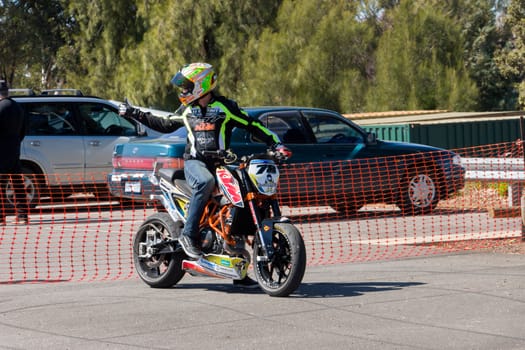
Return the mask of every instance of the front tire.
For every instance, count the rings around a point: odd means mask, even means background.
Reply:
[[[186,272],[182,269],[182,261],[186,255],[182,250],[176,251],[173,243],[166,245],[163,249],[168,249],[168,252],[158,253],[154,253],[147,257],[139,256],[144,253],[144,249],[152,245],[178,237],[182,228],[182,223],[173,221],[167,213],[155,213],[148,218],[141,226],[134,237],[133,246],[133,258],[135,267],[141,279],[152,288],[168,288],[179,282]]]
[[[269,261],[257,258],[263,255],[258,244],[254,245],[254,273],[261,288],[267,295],[278,297],[286,297],[297,289],[302,281],[306,267],[306,252],[304,242],[299,231],[294,225],[287,223],[276,223],[273,231],[272,242],[275,252],[273,258]]]
[[[411,215],[416,215],[430,213],[438,203],[439,199],[438,183],[435,176],[427,172],[412,171],[410,172],[401,188],[400,198],[398,205],[404,214]]]

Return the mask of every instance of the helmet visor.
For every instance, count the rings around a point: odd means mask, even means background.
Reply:
[[[171,83],[180,89],[182,94],[191,94],[194,88],[194,83],[185,77],[182,73],[179,72],[172,78]]]

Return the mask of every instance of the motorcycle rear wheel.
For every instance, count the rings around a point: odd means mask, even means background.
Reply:
[[[287,223],[277,223],[274,228],[272,242],[275,252],[274,256],[270,261],[258,260],[257,257],[263,255],[258,244],[254,244],[254,273],[261,288],[267,295],[278,297],[285,297],[289,295],[297,289],[301,283],[306,269],[306,252],[304,242],[299,231],[293,224]]]
[[[182,261],[185,256],[183,250],[176,252],[173,244],[166,246],[171,252],[159,254],[153,254],[150,258],[139,257],[140,243],[152,244],[152,239],[148,237],[148,232],[153,235],[155,243],[165,240],[178,237],[182,228],[182,224],[178,222],[174,222],[166,212],[156,213],[147,218],[135,235],[133,242],[133,259],[136,271],[141,279],[152,288],[167,288],[171,287],[180,281],[186,272],[182,268]]]

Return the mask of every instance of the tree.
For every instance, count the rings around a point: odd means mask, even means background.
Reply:
[[[12,86],[47,88],[54,86],[57,77],[56,54],[58,50],[64,43],[64,36],[68,29],[67,19],[63,9],[58,0],[27,0],[23,1],[9,0],[0,2],[0,34],[3,38],[0,44],[0,75],[8,80]]]
[[[523,68],[525,64],[525,0],[511,0],[507,12],[504,16],[504,21],[505,25],[512,34],[511,38],[506,42],[504,47],[499,50],[496,55],[496,60],[497,64],[504,76],[517,86],[519,94],[519,104],[522,109],[525,108],[525,72]]]
[[[463,44],[458,26],[448,15],[437,7],[424,1],[419,2],[405,0],[387,14],[387,21],[392,24],[390,29],[386,29],[379,42],[376,58],[376,75],[373,88],[369,90],[367,101],[369,110],[441,109],[458,110],[468,110],[474,108],[477,95],[477,89],[464,68],[463,53]]]
[[[292,1],[288,0],[281,5],[275,27],[265,29],[259,39],[251,38],[246,51],[243,75],[245,80],[242,96],[244,100],[254,104],[285,104],[324,107],[342,111],[350,111],[363,110],[363,93],[366,89],[366,78],[369,71],[369,59],[373,46],[373,28],[364,21],[358,21],[357,16],[358,9],[355,3],[341,0],[328,2],[320,0],[313,1],[307,0]]]
[[[480,93],[478,101],[479,110],[513,110],[517,107],[516,91],[513,85],[502,73],[495,61],[495,54],[502,44],[510,39],[510,32],[503,27],[496,24],[496,15],[491,4],[486,1],[473,1],[468,11],[465,11],[465,15],[460,17],[462,25],[464,29],[463,36],[465,39],[465,56],[466,66],[469,72],[471,78],[475,81]]]
[[[138,16],[144,19],[146,29],[141,43],[128,45],[123,52],[123,62],[119,68],[116,81],[119,96],[129,96],[133,103],[169,109],[175,108],[178,102],[177,93],[170,84],[170,79],[184,64],[197,61],[203,61],[213,64],[219,76],[219,89],[226,94],[236,94],[239,88],[239,82],[242,78],[240,74],[243,66],[242,50],[249,37],[255,37],[266,24],[273,21],[275,12],[281,0],[264,1],[234,0],[218,0],[198,1],[182,0],[177,2],[161,1],[138,6]]]
[[[71,27],[74,31],[69,38],[69,42],[61,48],[59,55],[61,66],[66,73],[66,86],[80,88],[87,93],[105,96],[112,96],[115,91],[114,85],[115,73],[120,64],[120,54],[124,46],[140,41],[141,25],[136,15],[137,10],[134,4],[126,0],[80,0],[72,2],[65,1],[68,5],[67,9],[72,21]]]

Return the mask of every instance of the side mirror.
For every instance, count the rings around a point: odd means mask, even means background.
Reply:
[[[367,144],[376,144],[377,142],[377,137],[375,133],[373,132],[369,132],[368,131],[366,140]]]

